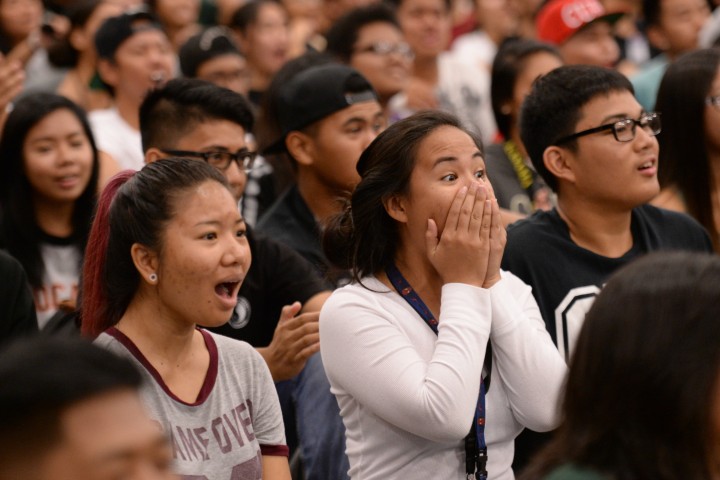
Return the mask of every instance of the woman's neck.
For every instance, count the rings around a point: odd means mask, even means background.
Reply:
[[[35,206],[35,216],[37,224],[42,231],[53,236],[63,238],[73,235],[73,227],[72,218],[74,211],[74,202],[66,202],[62,203],[51,201],[47,201],[41,198],[36,197],[34,200]]]
[[[396,267],[414,290],[437,318],[440,313],[440,301],[443,283],[441,278],[424,253],[408,248],[399,250],[396,255],[395,260]]]
[[[182,365],[190,355],[196,331],[195,325],[180,321],[173,316],[165,305],[160,302],[153,287],[142,286],[115,327],[133,341],[140,350],[153,364],[158,360],[161,364],[174,365]]]

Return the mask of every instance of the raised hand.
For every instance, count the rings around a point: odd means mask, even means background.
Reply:
[[[488,288],[494,285],[500,278],[500,266],[506,243],[506,230],[502,220],[500,209],[497,201],[494,197],[491,201],[492,213],[492,217],[490,227],[490,246],[488,267],[485,281],[483,283],[483,287]]]
[[[271,342],[269,346],[256,349],[264,358],[275,381],[286,380],[295,376],[303,369],[309,357],[319,351],[319,312],[313,312],[297,315],[301,309],[301,305],[298,301],[291,305],[287,305],[283,308]]]
[[[491,246],[491,234],[493,218],[492,205],[486,186],[473,182],[469,187],[462,187],[457,193],[450,207],[443,231],[439,238],[437,225],[434,220],[429,219],[426,234],[426,243],[428,258],[439,274],[444,283],[456,282],[479,286],[483,286],[487,278]],[[496,222],[500,221],[498,213]]]

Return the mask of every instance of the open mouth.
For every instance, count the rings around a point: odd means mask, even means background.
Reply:
[[[240,282],[224,282],[216,285],[215,290],[216,294],[222,298],[227,299],[231,299],[235,297],[239,288]]]
[[[648,170],[654,168],[656,162],[651,160],[644,163],[638,168],[638,170],[643,171]]]
[[[164,72],[160,71],[155,71],[150,75],[150,79],[154,86],[158,87],[162,85],[166,80],[166,76]]]

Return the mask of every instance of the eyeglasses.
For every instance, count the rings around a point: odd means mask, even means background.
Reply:
[[[720,108],[720,95],[715,95],[717,96],[712,96],[706,97],[705,102],[707,105],[711,105]]]
[[[179,150],[161,150],[165,153],[169,155],[185,157],[200,157],[210,165],[222,171],[227,170],[233,161],[236,162],[240,169],[248,172],[252,169],[254,161],[258,152],[241,149],[234,153],[227,151],[213,151],[203,152]]]
[[[655,136],[661,132],[661,128],[660,113],[654,112],[649,112],[641,115],[639,119],[634,119],[628,118],[572,134],[561,138],[553,143],[559,145],[580,137],[607,130],[612,130],[615,139],[619,142],[627,142],[631,141],[635,138],[637,125],[641,127],[650,135]]]
[[[403,42],[395,44],[388,42],[376,42],[368,46],[356,49],[355,52],[360,53],[370,52],[379,55],[386,56],[394,53],[398,54],[406,59],[414,59],[414,54],[409,44]]]

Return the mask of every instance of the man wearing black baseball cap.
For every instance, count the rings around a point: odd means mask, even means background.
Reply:
[[[98,72],[103,83],[109,87],[114,99],[113,108],[91,112],[89,118],[98,148],[113,156],[118,163],[124,168],[139,170],[144,164],[139,128],[139,107],[148,91],[163,84],[171,78],[175,62],[175,56],[167,36],[152,15],[143,10],[132,10],[117,16],[108,18],[99,28],[95,37],[95,44],[98,55]]]
[[[289,189],[268,211],[261,219],[257,228],[277,240],[286,243],[312,262],[324,278],[332,277],[327,259],[322,252],[320,241],[321,224],[341,209],[342,205],[338,200],[354,189],[359,179],[356,167],[360,154],[385,127],[386,123],[377,95],[367,80],[355,70],[347,66],[336,64],[329,64],[310,68],[298,74],[279,90],[274,103],[281,133],[280,138],[265,150],[267,154],[285,150],[297,165],[297,184]],[[329,278],[331,284],[337,285],[339,278]]]

